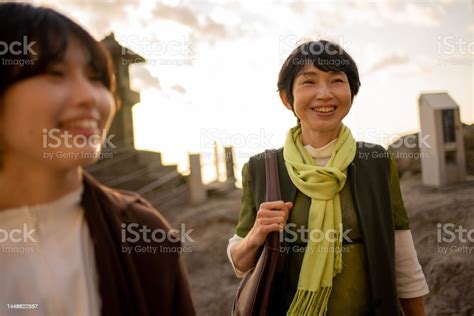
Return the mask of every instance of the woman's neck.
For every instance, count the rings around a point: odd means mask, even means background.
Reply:
[[[316,131],[304,126],[301,127],[302,131],[302,139],[303,145],[310,145],[314,148],[318,148],[322,147],[326,145],[333,140],[338,137],[339,132],[342,125],[340,124],[338,127],[332,130],[324,131]]]
[[[32,205],[48,203],[80,188],[82,184],[82,168],[78,167],[66,170],[56,170],[41,166],[36,166],[30,165],[27,167],[16,165],[4,165],[0,172],[0,211],[25,205]]]

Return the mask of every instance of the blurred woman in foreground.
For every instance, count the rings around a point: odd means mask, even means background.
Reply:
[[[117,108],[114,93],[114,79],[109,53],[81,27],[66,17],[53,10],[15,3],[0,4],[0,35],[5,53],[1,55],[0,92],[0,224],[3,234],[0,245],[0,315],[28,313],[33,309],[36,315],[195,315],[186,274],[181,256],[175,251],[159,251],[181,245],[170,233],[170,227],[160,213],[138,195],[105,187],[88,175],[82,168],[97,162],[101,147]],[[144,233],[134,240],[127,237],[130,226],[166,233],[170,236],[163,241],[150,240]],[[150,245],[155,251],[146,251]]]

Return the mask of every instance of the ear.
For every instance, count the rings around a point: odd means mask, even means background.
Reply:
[[[282,90],[280,90],[279,93],[280,98],[282,102],[288,110],[293,111],[293,108],[291,104],[289,103],[286,92]]]

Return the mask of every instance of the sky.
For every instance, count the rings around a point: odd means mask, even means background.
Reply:
[[[328,1],[183,1],[179,0],[157,1],[138,0],[94,1],[57,1],[43,0],[32,2],[54,8],[75,20],[100,40],[112,31],[120,43],[147,59],[147,63],[130,66],[131,87],[141,93],[141,102],[133,107],[136,148],[162,152],[164,163],[178,164],[180,172],[188,171],[188,153],[202,153],[204,182],[215,180],[213,161],[213,141],[223,145],[233,145],[236,164],[235,171],[238,178],[242,166],[250,156],[266,149],[282,147],[287,131],[296,123],[295,115],[283,106],[276,90],[277,75],[283,62],[298,43],[307,40],[329,39],[340,44],[357,62],[362,85],[344,122],[352,131],[356,139],[387,145],[400,136],[419,130],[418,99],[421,93],[447,92],[460,107],[461,122],[474,123],[473,73],[474,49],[474,0],[414,1],[403,0],[371,1],[344,0]]]

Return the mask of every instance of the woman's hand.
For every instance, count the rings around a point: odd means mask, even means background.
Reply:
[[[258,248],[265,243],[266,238],[269,233],[275,231],[282,232],[289,216],[289,211],[292,207],[292,202],[274,201],[272,202],[265,202],[261,204],[257,214],[256,219],[252,228],[248,234],[248,243],[250,247]]]
[[[247,271],[255,265],[257,260],[257,249],[264,244],[267,236],[270,232],[283,230],[289,215],[289,210],[293,207],[292,202],[274,201],[272,202],[265,202],[260,205],[260,208],[257,212],[256,219],[252,228],[244,239],[231,250],[231,256],[235,266],[239,270],[243,272]]]

